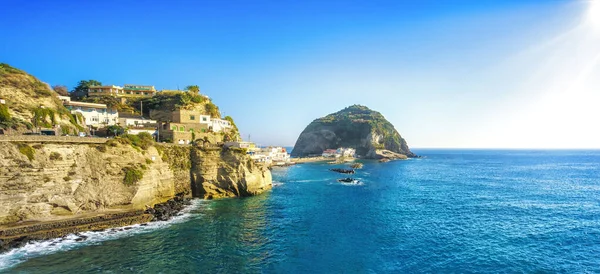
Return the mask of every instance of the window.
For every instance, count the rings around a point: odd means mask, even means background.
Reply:
[[[190,120],[195,120],[195,115],[190,115]]]
[[[207,117],[202,117],[202,119],[205,123],[207,121]]]
[[[180,129],[181,132],[184,132],[185,131],[185,127],[183,126],[181,126]]]
[[[171,130],[172,129],[174,131],[178,130],[177,129],[177,126],[172,126]]]

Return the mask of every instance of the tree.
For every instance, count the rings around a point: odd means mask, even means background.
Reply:
[[[185,89],[190,92],[196,93],[200,93],[200,89],[198,85],[189,85],[191,86],[187,86]]]
[[[101,86],[102,84],[101,82],[94,80],[81,80],[75,88],[71,91],[70,96],[73,100],[79,100],[83,98],[88,96],[88,88],[91,86]]]
[[[113,134],[113,136],[117,136],[121,135],[125,133],[125,129],[123,127],[116,125],[110,125],[112,126],[108,126],[107,129],[108,132]]]
[[[69,96],[68,92],[68,88],[66,86],[62,85],[56,85],[52,86],[52,88],[55,92],[62,96]]]

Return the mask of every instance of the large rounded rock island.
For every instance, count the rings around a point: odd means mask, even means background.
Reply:
[[[340,111],[315,120],[306,127],[297,140],[291,155],[295,157],[304,157],[320,155],[327,149],[348,148],[355,148],[357,157],[372,159],[417,157],[410,150],[406,142],[390,122],[386,120],[382,114],[360,105],[353,105]]]

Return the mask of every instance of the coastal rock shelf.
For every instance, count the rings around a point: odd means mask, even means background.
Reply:
[[[71,234],[83,231],[94,231],[117,227],[149,222],[153,219],[153,215],[149,214],[144,214],[143,211],[131,211],[119,213],[107,213],[89,217],[84,216],[73,219],[46,222],[42,222],[5,228],[0,231],[0,253],[13,248],[21,247],[31,241],[58,238]]]

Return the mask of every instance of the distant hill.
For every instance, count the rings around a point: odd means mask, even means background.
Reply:
[[[325,149],[335,149],[341,147],[355,148],[357,153],[360,157],[376,159],[383,158],[396,158],[415,157],[416,155],[411,152],[406,142],[390,122],[386,120],[382,114],[360,105],[353,105],[340,111],[315,120],[306,127],[299,137],[292,151],[292,156],[301,157],[317,154],[321,154]]]
[[[18,131],[24,131],[35,126],[46,128],[51,128],[59,125],[63,133],[75,133],[83,129],[83,119],[71,114],[62,104],[58,98],[58,94],[51,89],[48,85],[31,75],[23,71],[4,63],[0,63],[0,99],[6,100],[6,105],[1,106],[3,115],[0,115],[0,128],[5,129],[12,129]]]

